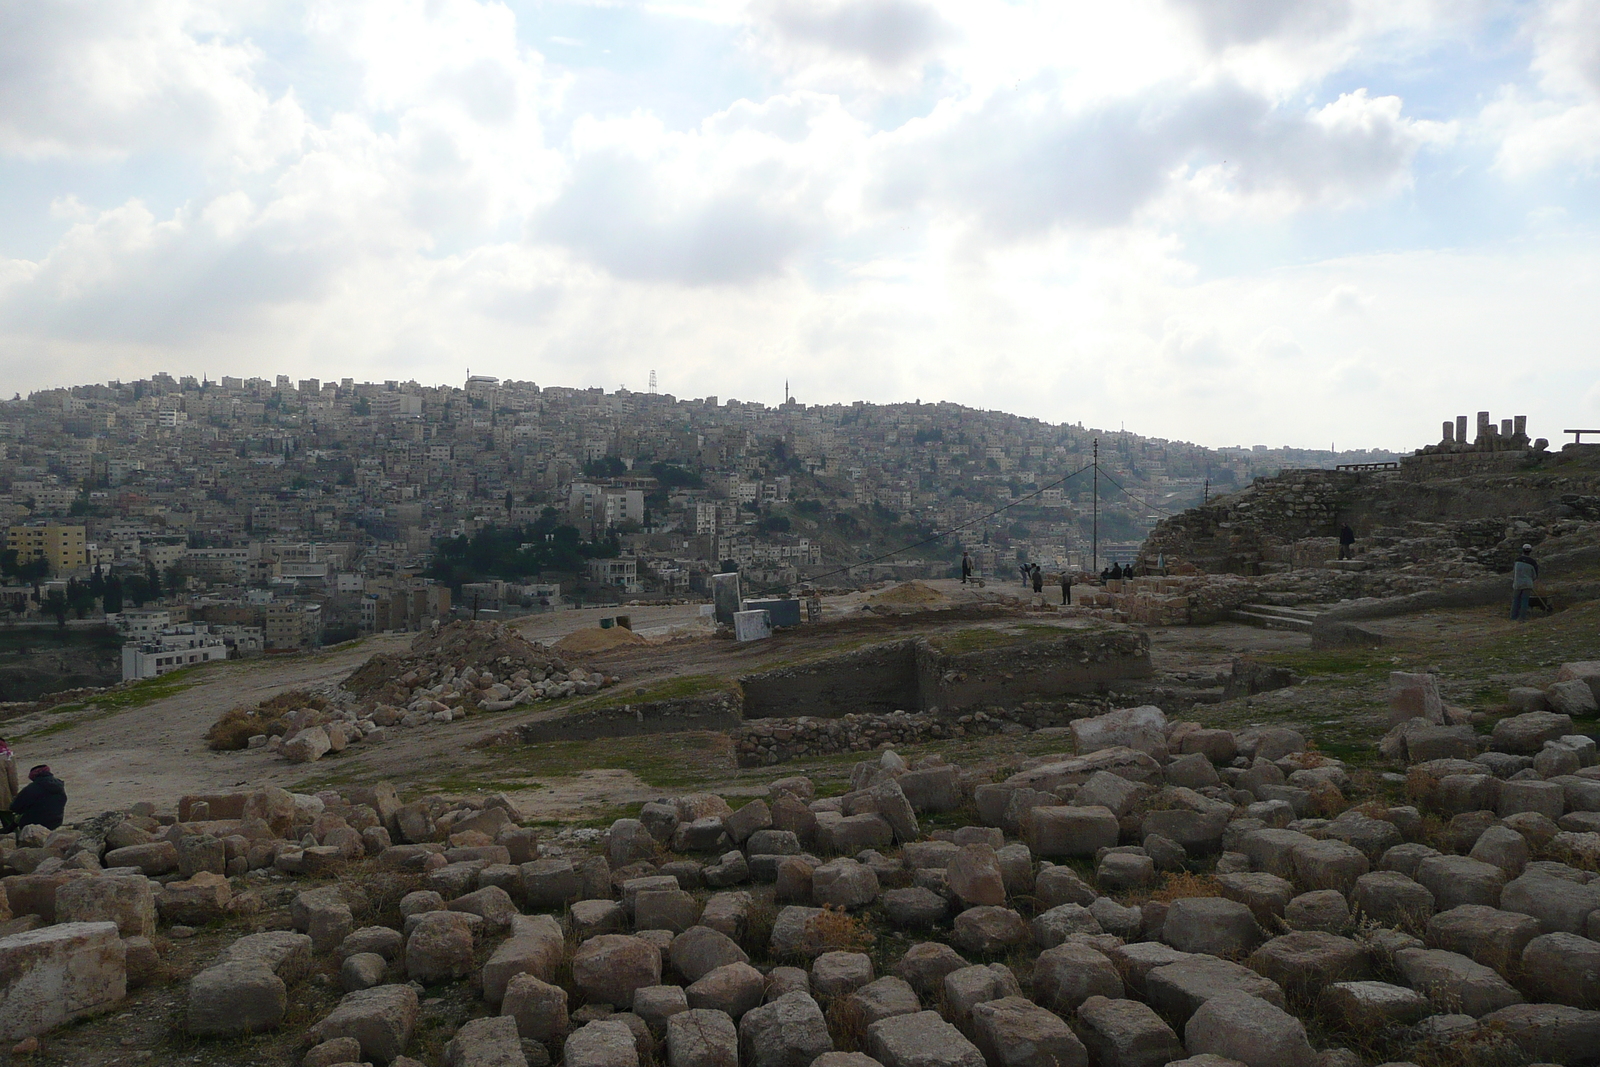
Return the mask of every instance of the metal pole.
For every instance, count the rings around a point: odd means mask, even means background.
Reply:
[[[1094,574],[1099,572],[1098,561],[1098,438],[1093,441],[1093,498],[1092,541],[1092,565],[1089,573]]]

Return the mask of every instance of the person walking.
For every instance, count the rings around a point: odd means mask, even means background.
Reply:
[[[1525,621],[1528,616],[1529,600],[1539,573],[1538,565],[1532,556],[1532,544],[1523,544],[1521,554],[1515,561],[1512,568],[1512,600],[1511,619],[1515,621]]]
[[[1348,523],[1343,523],[1340,528],[1339,535],[1339,560],[1353,559],[1353,545],[1355,541],[1355,535]]]
[[[13,798],[10,810],[15,820],[15,828],[19,831],[30,825],[40,825],[52,831],[62,824],[67,797],[64,785],[52,772],[48,765],[40,764],[30,769],[29,775],[30,783]]]
[[[1062,605],[1066,606],[1071,604],[1071,589],[1072,585],[1070,569],[1064,566],[1060,573],[1059,580],[1062,597]]]
[[[1041,604],[1043,603],[1042,588],[1043,590],[1043,578],[1041,569],[1038,564],[1033,564],[1031,568],[1031,581],[1033,593],[1038,596]]]
[[[962,557],[961,563],[962,583],[967,584],[970,580],[972,572],[972,564],[968,552],[964,551]]]

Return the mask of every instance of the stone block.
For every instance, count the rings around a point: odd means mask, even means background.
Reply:
[[[1028,926],[1016,911],[1001,907],[981,906],[967,909],[956,916],[951,940],[962,950],[977,955],[991,955],[1003,952],[1014,946],[1025,944],[1029,939]]]
[[[103,862],[105,867],[136,867],[145,875],[153,877],[171,873],[179,869],[179,856],[177,848],[169,841],[164,840],[110,850],[105,856]]]
[[[484,997],[492,1005],[499,1004],[514,977],[520,974],[530,974],[546,982],[553,982],[565,954],[565,940],[561,928],[551,916],[520,917],[513,923],[512,936],[501,942],[483,968],[482,983]]]
[[[818,823],[818,842],[824,853],[854,855],[866,849],[878,849],[890,847],[894,842],[895,834],[891,824],[879,812],[868,812],[841,818],[829,824]]]
[[[1522,996],[1493,970],[1462,955],[1444,950],[1405,947],[1394,954],[1394,966],[1409,986],[1436,1003],[1477,1018],[1504,1007],[1524,1002]]]
[[[1526,1057],[1538,1064],[1591,1065],[1600,1062],[1600,1011],[1584,1010],[1559,1004],[1520,1004],[1502,1008],[1483,1017],[1482,1024],[1508,1037]]]
[[[1579,1008],[1590,1008],[1600,1003],[1600,943],[1571,933],[1557,932],[1534,937],[1525,946],[1520,961],[1521,969],[1529,988],[1542,999]]]
[[[1153,1009],[1137,1001],[1096,996],[1088,999],[1079,1007],[1075,1031],[1089,1053],[1092,1061],[1101,1067],[1160,1067],[1182,1057],[1185,1051],[1176,1034]]]
[[[1104,933],[1098,921],[1088,909],[1079,904],[1064,904],[1050,909],[1035,917],[1029,927],[1036,944],[1043,948],[1053,948],[1078,935],[1092,936]]]
[[[951,891],[967,907],[1005,904],[1006,890],[998,856],[993,848],[987,845],[969,845],[960,848],[949,857],[946,869]]]
[[[1051,858],[1066,858],[1092,856],[1102,847],[1116,847],[1120,829],[1117,817],[1110,809],[1102,806],[1055,806],[1034,808],[1023,828],[1026,842],[1036,856]]]
[[[312,965],[312,944],[309,936],[290,931],[273,930],[240,937],[218,953],[213,962],[218,965],[233,962],[257,962],[264,965],[289,985],[297,983],[310,972]]]
[[[382,985],[345,994],[332,1013],[311,1028],[307,1036],[313,1043],[350,1036],[360,1042],[362,1058],[386,1063],[394,1060],[403,1053],[415,1027],[419,1011],[419,1001],[415,990],[408,985]]]
[[[848,999],[849,1008],[868,1025],[881,1019],[903,1014],[908,1014],[922,1010],[917,995],[908,982],[901,978],[890,975],[869,982],[852,992]]]
[[[1075,720],[1070,725],[1077,753],[1081,756],[1111,748],[1124,747],[1145,753],[1163,762],[1168,756],[1166,729],[1168,724],[1165,714],[1156,706],[1142,706],[1129,709],[1122,709],[1098,716]]]
[[[1418,864],[1415,879],[1433,894],[1436,909],[1445,911],[1466,903],[1498,908],[1507,881],[1506,873],[1498,867],[1462,856],[1435,855],[1426,857]]]
[[[718,967],[706,973],[685,990],[687,1001],[690,1008],[718,1010],[736,1020],[761,1003],[764,998],[766,983],[764,976],[748,963],[736,962]]]
[[[602,1019],[588,1023],[568,1036],[563,1047],[563,1059],[565,1067],[639,1067],[639,1057],[634,1034],[624,1022]]]
[[[1116,966],[1103,954],[1088,946],[1069,942],[1041,953],[1034,965],[1033,978],[1034,997],[1043,1006],[1063,1016],[1068,1016],[1091,997],[1118,999],[1124,995],[1124,987]]]
[[[467,977],[474,968],[474,937],[472,924],[467,913],[440,911],[423,914],[407,940],[406,953],[406,976],[425,985]]]
[[[1206,1001],[1187,1022],[1184,1030],[1186,1047],[1191,1054],[1210,1054],[1231,1058],[1250,1067],[1314,1067],[1319,1061],[1308,1041],[1303,1023],[1280,1007],[1243,992],[1224,992]]]
[[[972,1016],[973,1041],[982,1054],[988,1067],[1088,1067],[1088,1052],[1070,1028],[1059,1016],[1020,997],[1008,997],[974,1005]]]
[[[0,1037],[14,1042],[37,1035],[70,1020],[105,1011],[119,1003],[126,994],[126,951],[114,922],[69,922],[0,937]]]
[[[972,1008],[977,1004],[1013,995],[1021,995],[1021,990],[1014,974],[1002,964],[992,964],[962,967],[945,975],[942,984],[944,1013],[946,1018],[964,1031],[970,1030]]]
[[[519,973],[512,976],[504,987],[500,1004],[501,1015],[513,1019],[520,1037],[547,1044],[559,1040],[567,1033],[569,1026],[568,998],[565,990],[529,973]]]
[[[1593,717],[1598,709],[1595,694],[1588,682],[1581,679],[1575,679],[1566,681],[1558,681],[1547,687],[1545,691],[1548,704],[1552,712],[1577,717]]]
[[[1575,882],[1531,866],[1524,874],[1507,884],[1498,903],[1505,910],[1531,916],[1539,921],[1542,933],[1564,932],[1585,935],[1587,917],[1600,908],[1600,886]]]
[[[1073,903],[1086,906],[1094,901],[1098,895],[1095,890],[1080,879],[1072,868],[1064,865],[1042,866],[1035,879],[1034,893],[1039,908],[1048,909],[1062,904]]]
[[[739,1039],[734,1020],[724,1012],[706,1009],[694,1009],[671,1015],[666,1023],[667,1067],[738,1067]]]
[[[445,1067],[528,1067],[514,1020],[502,1016],[471,1019],[460,1027],[445,1048]]]
[[[1191,955],[1186,958],[1149,969],[1142,981],[1149,1003],[1166,1017],[1181,1026],[1209,999],[1223,992],[1240,991],[1262,998],[1280,1007],[1286,1006],[1283,990],[1274,982],[1239,964],[1206,955]]]
[[[1240,902],[1220,897],[1179,898],[1170,903],[1162,930],[1162,940],[1180,951],[1225,956],[1239,956],[1249,952],[1262,941],[1262,932],[1250,907]]]
[[[1338,934],[1343,933],[1350,923],[1350,910],[1345,896],[1337,890],[1325,889],[1302,894],[1292,899],[1286,907],[1284,917],[1285,921],[1293,931],[1319,931]]]
[[[1259,923],[1269,928],[1273,919],[1282,917],[1289,901],[1294,895],[1293,883],[1279,876],[1263,872],[1221,873],[1217,878],[1226,899],[1240,902],[1249,907]]]
[[[216,964],[198,973],[190,980],[187,993],[185,1030],[192,1035],[206,1037],[232,1037],[275,1029],[287,1013],[287,992],[285,982],[264,962],[254,959],[241,959]]]
[[[910,947],[895,966],[894,973],[909,982],[921,995],[931,998],[935,997],[942,991],[945,976],[969,966],[968,961],[947,945],[935,942],[925,942]]]
[[[792,991],[747,1012],[739,1022],[740,1067],[809,1067],[819,1056],[832,1051],[832,1040],[820,1008],[807,993]]]
[[[573,953],[572,964],[573,981],[590,1001],[624,1007],[631,1004],[636,989],[661,984],[661,952],[656,946],[640,938],[620,935],[602,935],[584,943]]]
[[[1296,886],[1303,892],[1331,889],[1347,895],[1352,891],[1357,879],[1369,871],[1370,865],[1366,855],[1359,849],[1338,840],[1315,840],[1297,845],[1293,850],[1294,879]]]
[[[122,937],[148,937],[156,932],[156,907],[151,882],[143,876],[101,876],[90,878],[76,878],[63,883],[55,893],[55,916],[58,922],[115,922]]]
[[[870,1055],[886,1067],[984,1067],[983,1053],[956,1028],[933,1011],[924,1011],[880,1020],[867,1028],[867,1046]]]
[[[812,896],[818,904],[846,908],[864,907],[876,900],[879,892],[879,880],[874,869],[853,859],[842,858],[832,860],[817,867],[812,871]]]
[[[674,888],[666,890],[650,890],[637,893],[634,904],[634,925],[637,930],[659,929],[679,933],[695,925],[700,915],[700,905],[693,895],[681,889]]]
[[[1378,981],[1336,982],[1326,988],[1318,999],[1323,1011],[1352,1032],[1378,1032],[1388,1027],[1411,1025],[1432,1012],[1432,1007],[1423,995],[1408,988]]]
[[[1561,818],[1565,811],[1565,790],[1561,784],[1556,782],[1525,780],[1510,780],[1500,784],[1497,812],[1502,818],[1524,812],[1534,812],[1544,815],[1553,820]]]
[[[836,998],[850,994],[873,979],[873,968],[870,958],[862,952],[831,951],[822,954],[814,960],[811,968],[810,987],[817,997]]]
[[[370,988],[384,984],[389,979],[389,966],[383,957],[375,953],[359,952],[344,958],[340,968],[340,987],[347,992]]]
[[[1392,871],[1376,871],[1358,878],[1352,898],[1356,908],[1361,915],[1386,926],[1420,929],[1434,911],[1433,894],[1425,887],[1403,874]]]
[[[1491,747],[1497,751],[1531,756],[1537,753],[1546,741],[1556,740],[1565,735],[1573,733],[1572,720],[1569,715],[1546,711],[1531,711],[1502,719],[1495,724],[1491,736]]]
[[[1250,969],[1275,982],[1291,996],[1301,996],[1313,999],[1321,988],[1338,981],[1360,980],[1370,977],[1371,961],[1362,945],[1348,938],[1322,932],[1297,931],[1272,939],[1255,951],[1246,962]]]
[[[1432,916],[1426,927],[1425,942],[1428,947],[1458,953],[1509,977],[1520,962],[1525,948],[1540,932],[1540,924],[1530,916],[1478,905],[1462,905]]]

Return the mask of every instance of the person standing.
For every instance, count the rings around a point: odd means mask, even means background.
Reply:
[[[1033,593],[1040,598],[1041,605],[1043,602],[1042,590],[1043,586],[1043,580],[1041,568],[1038,564],[1033,564],[1031,568],[1031,581]]]
[[[1062,597],[1062,605],[1066,606],[1071,604],[1071,576],[1069,568],[1063,567],[1060,573],[1059,579]]]
[[[1355,541],[1355,535],[1348,523],[1343,523],[1340,528],[1339,535],[1339,560],[1353,559],[1353,545]]]
[[[1528,616],[1529,599],[1532,594],[1539,572],[1537,563],[1532,556],[1532,544],[1523,544],[1521,554],[1515,561],[1512,568],[1512,599],[1511,619],[1515,621],[1525,621]]]
[[[962,583],[967,584],[970,580],[972,572],[972,564],[968,552],[963,551],[961,563]]]
[[[19,790],[18,776],[14,754],[4,738],[0,738],[0,810],[9,812],[13,801]]]
[[[53,831],[62,824],[67,797],[64,784],[54,776],[48,765],[39,764],[29,770],[29,785],[23,788],[12,801],[11,808],[17,831],[35,823]]]

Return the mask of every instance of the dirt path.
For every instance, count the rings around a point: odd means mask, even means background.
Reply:
[[[7,723],[7,732],[20,764],[48,763],[67,784],[71,818],[148,799],[164,811],[173,807],[181,793],[226,790],[256,782],[280,783],[303,774],[303,769],[275,760],[240,760],[237,754],[215,753],[206,749],[202,734],[223,711],[236,706],[253,704],[293,687],[340,680],[372,654],[404,647],[411,635],[385,635],[369,639],[356,646],[314,656],[221,663],[195,671],[196,685],[142,706],[113,711],[43,712]],[[71,719],[73,726],[60,730],[61,722]]]

